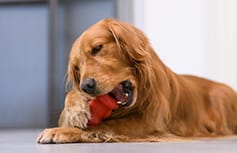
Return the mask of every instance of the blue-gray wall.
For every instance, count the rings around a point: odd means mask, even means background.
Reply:
[[[47,13],[48,13],[46,5],[10,6],[0,6],[0,127],[4,128],[11,127],[41,127],[46,125],[47,121],[47,77],[47,69],[48,63],[47,59],[48,33],[47,20],[48,22]]]
[[[56,111],[52,113],[48,113],[49,107],[49,76],[48,72],[49,66],[49,36],[50,32],[48,27],[49,15],[49,8],[47,3],[35,4],[25,4],[17,5],[13,4],[7,5],[0,5],[0,128],[25,128],[44,127],[48,126],[49,114],[58,116],[63,106],[65,94],[65,75],[67,64],[69,51],[74,40],[90,25],[105,17],[115,17],[115,0],[61,0],[59,2],[57,16],[57,34],[57,42],[55,58],[56,58],[55,76],[56,84]]]

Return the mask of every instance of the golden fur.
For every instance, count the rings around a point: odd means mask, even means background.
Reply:
[[[61,143],[84,142],[119,142],[148,141],[157,141],[179,137],[187,138],[202,137],[208,137],[230,135],[237,133],[237,94],[229,87],[223,84],[194,76],[176,74],[163,64],[150,45],[145,35],[139,30],[131,25],[112,19],[104,19],[91,27],[80,36],[75,42],[72,48],[68,68],[68,82],[73,82],[73,88],[67,95],[64,109],[60,116],[59,127],[44,130],[39,136],[37,141],[40,143]],[[99,125],[95,126],[87,126],[87,123],[91,116],[87,100],[88,97],[94,98],[81,91],[80,86],[81,82],[89,77],[93,77],[97,81],[99,92],[98,94],[105,94],[112,90],[119,83],[124,80],[130,80],[133,85],[134,95],[132,104],[127,107],[123,107],[113,112],[110,118]],[[102,44],[103,46],[99,53],[95,55],[92,54],[92,49]]]

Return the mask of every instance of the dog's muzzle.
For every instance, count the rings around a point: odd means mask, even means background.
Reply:
[[[131,81],[127,80],[125,80],[118,84],[113,90],[108,93],[107,94],[115,100],[116,100],[117,104],[121,105],[122,106],[128,106],[132,103],[133,99],[133,87]],[[97,94],[96,92],[97,86],[96,82],[93,78],[89,78],[85,80],[84,80],[81,85],[81,90],[82,90],[89,95],[94,96],[98,95]]]

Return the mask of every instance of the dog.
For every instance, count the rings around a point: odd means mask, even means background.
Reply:
[[[65,98],[65,105],[59,120],[59,127],[46,129],[37,138],[37,143],[61,143],[92,142],[120,142],[161,141],[166,139],[179,138],[213,137],[233,135],[237,133],[237,95],[235,91],[226,85],[192,75],[179,75],[175,73],[162,62],[149,43],[147,38],[142,31],[131,25],[114,19],[106,18],[93,25],[78,38],[73,45],[70,54],[68,68],[68,83],[72,82],[72,88]],[[88,125],[91,115],[88,99],[93,99],[98,96],[106,94],[109,95],[119,103],[119,108],[113,111],[110,116],[97,125]]]

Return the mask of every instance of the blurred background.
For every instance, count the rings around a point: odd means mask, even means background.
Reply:
[[[237,90],[237,0],[119,0],[0,0],[0,128],[39,128],[48,127],[56,125],[58,116],[64,105],[64,98],[66,93],[65,86],[65,77],[69,52],[73,41],[89,26],[106,17],[116,18],[133,24],[143,30],[160,57],[171,69],[178,73],[192,74],[223,82]]]

